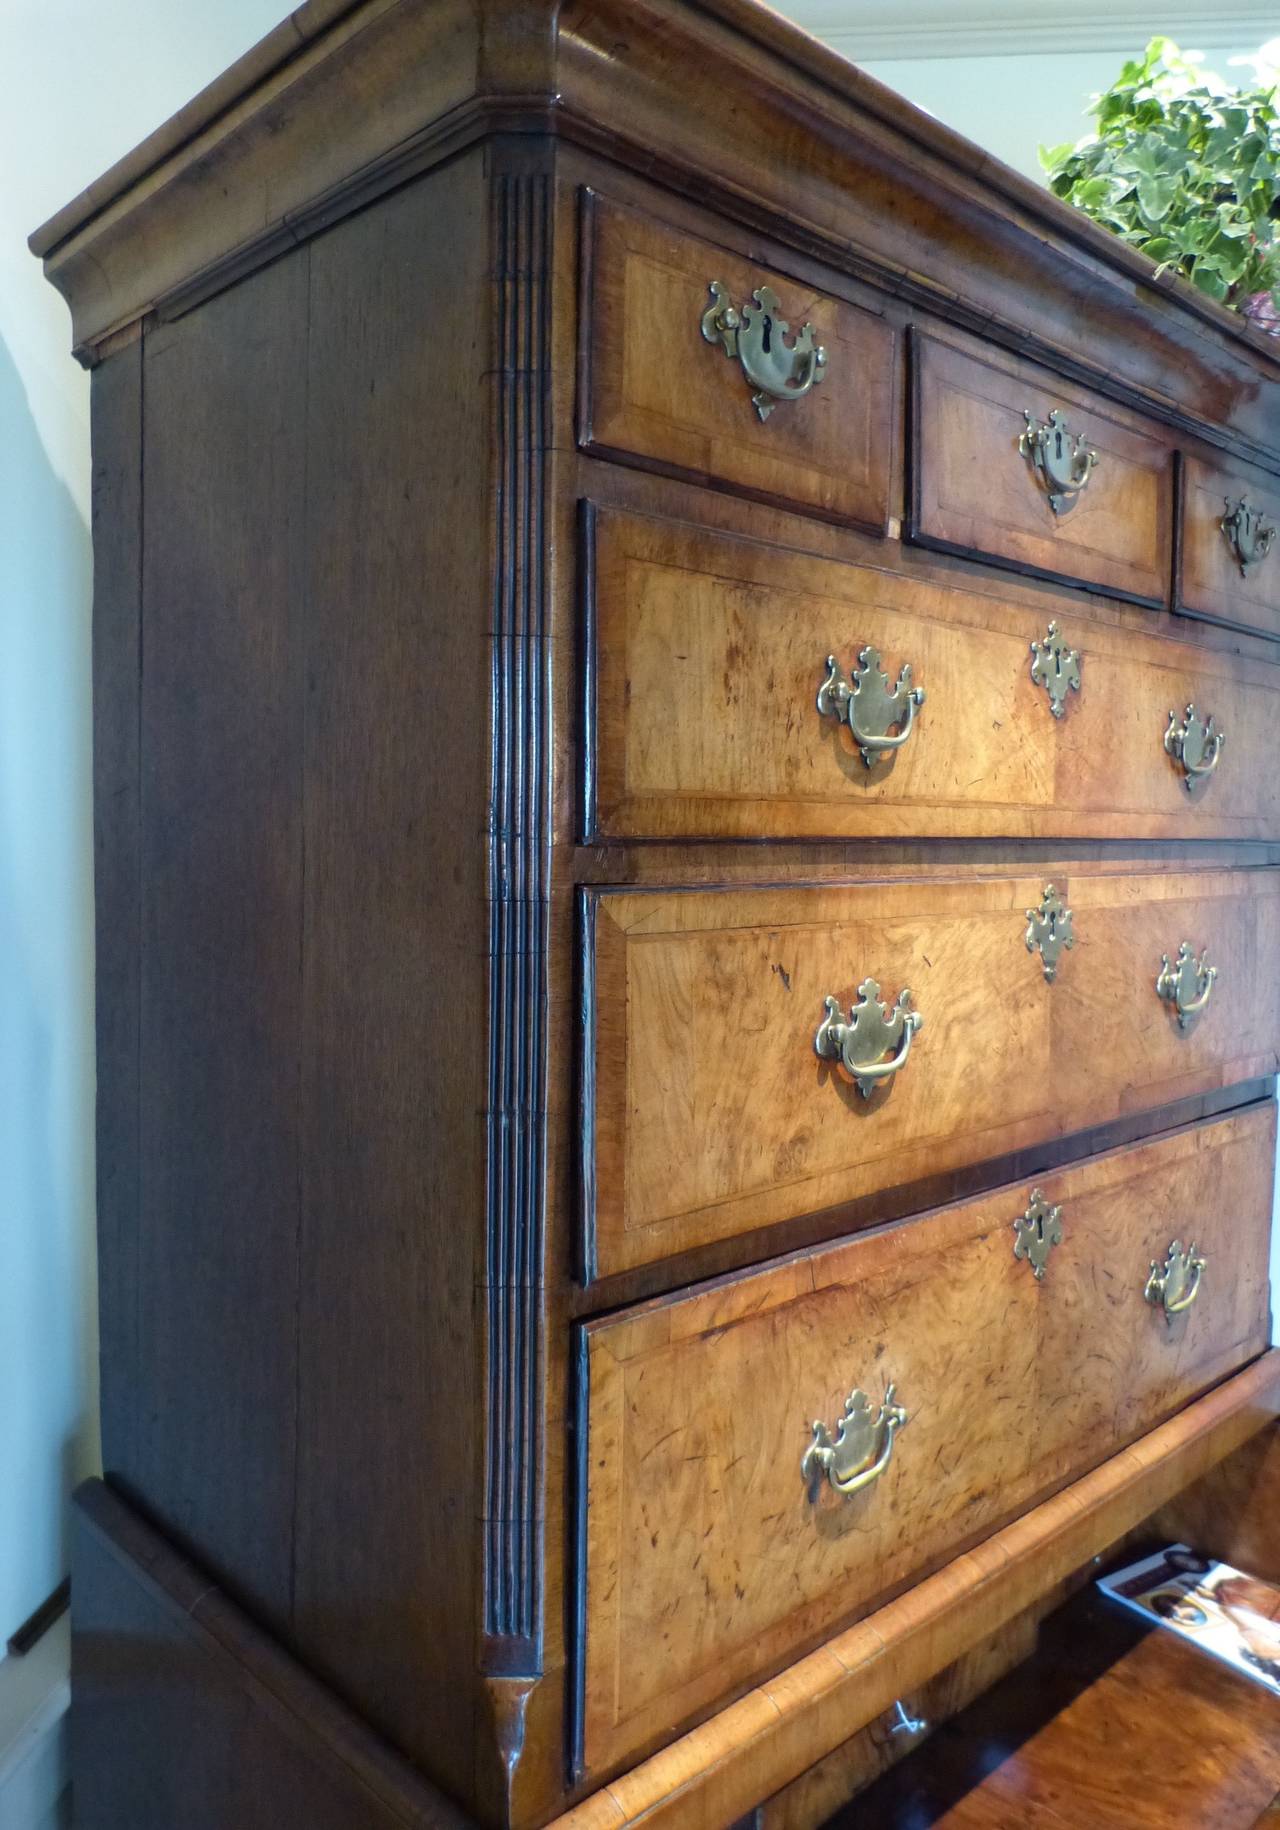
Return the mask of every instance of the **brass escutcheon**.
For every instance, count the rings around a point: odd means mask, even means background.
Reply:
[[[843,1495],[852,1494],[876,1481],[891,1460],[895,1433],[909,1422],[907,1411],[895,1401],[895,1384],[888,1383],[883,1403],[874,1410],[865,1391],[855,1388],[847,1401],[834,1437],[822,1421],[812,1422],[813,1440],[801,1459],[801,1477],[808,1486],[825,1471],[832,1487]]]
[[[751,302],[738,309],[732,305],[727,288],[719,281],[711,281],[709,288],[713,302],[701,314],[701,333],[707,342],[720,345],[730,359],[738,359],[749,384],[755,391],[751,397],[761,422],[766,421],[778,403],[799,400],[823,379],[828,359],[825,347],[815,343],[812,323],[806,323],[789,345],[790,325],[780,314],[780,300],[770,287],[763,285],[753,291]]]
[[[1013,1222],[1016,1236],[1014,1250],[1015,1258],[1029,1263],[1037,1281],[1043,1281],[1051,1249],[1063,1242],[1063,1231],[1060,1206],[1049,1204],[1041,1190],[1033,1191],[1028,1209]]]
[[[1025,935],[1025,942],[1028,952],[1041,952],[1045,982],[1052,984],[1055,980],[1058,961],[1063,950],[1073,948],[1075,941],[1072,912],[1063,902],[1054,885],[1050,882],[1045,888],[1040,908],[1026,910],[1028,924]]]
[[[1030,672],[1033,681],[1044,688],[1048,696],[1052,715],[1060,720],[1065,714],[1065,702],[1069,690],[1081,690],[1080,652],[1067,646],[1056,621],[1050,621],[1044,642],[1032,641],[1031,646],[1032,660]]]

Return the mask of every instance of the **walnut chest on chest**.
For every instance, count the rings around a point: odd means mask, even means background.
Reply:
[[[747,0],[313,0],[35,238],[93,373],[100,1226],[105,1480],[80,1495],[75,1586],[78,1781],[90,1830],[473,1823],[586,1830],[816,1822],[890,1758],[893,1706],[993,1678],[1076,1572],[1259,1431],[1280,1407],[1268,1294],[1280,1000],[1280,348]]]

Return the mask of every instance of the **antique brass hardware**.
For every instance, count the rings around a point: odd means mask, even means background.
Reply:
[[[1100,455],[1082,433],[1073,434],[1068,430],[1063,412],[1055,407],[1044,422],[1037,422],[1030,412],[1024,409],[1025,429],[1019,438],[1019,449],[1028,460],[1037,479],[1045,491],[1052,511],[1058,516],[1070,509],[1086,486]]]
[[[908,1423],[908,1413],[894,1399],[895,1387],[891,1381],[887,1386],[883,1403],[874,1410],[865,1391],[855,1388],[847,1401],[833,1438],[825,1423],[814,1421],[812,1425],[813,1440],[801,1459],[801,1476],[808,1486],[825,1471],[832,1487],[843,1495],[852,1494],[876,1481],[890,1463],[896,1431]]]
[[[864,1098],[869,1098],[877,1085],[895,1075],[908,1059],[914,1033],[922,1027],[923,1015],[911,1009],[911,992],[904,987],[891,1011],[880,999],[880,985],[869,977],[858,986],[858,1002],[852,1006],[847,1022],[842,1018],[839,1000],[829,996],[824,1000],[826,1015],[815,1036],[815,1050],[822,1059],[839,1061]]]
[[[1073,948],[1075,940],[1071,910],[1066,906],[1050,882],[1045,888],[1040,908],[1026,910],[1028,924],[1024,940],[1029,953],[1041,952],[1045,982],[1053,984],[1059,958],[1063,950]]]
[[[1056,622],[1050,621],[1044,642],[1034,641],[1030,644],[1033,657],[1030,670],[1032,680],[1047,691],[1052,715],[1060,720],[1065,714],[1065,703],[1068,690],[1080,690],[1081,676],[1079,651],[1067,647]]]
[[[1264,560],[1271,550],[1276,532],[1275,525],[1266,519],[1258,509],[1248,504],[1246,496],[1234,501],[1224,496],[1225,513],[1219,524],[1242,575],[1247,576],[1250,568]]]
[[[819,688],[816,702],[819,713],[847,723],[868,768],[872,767],[887,753],[903,747],[912,732],[916,710],[925,702],[925,690],[912,685],[911,663],[903,663],[896,686],[890,691],[888,674],[882,670],[880,651],[870,646],[860,649],[858,667],[853,671],[851,683],[845,679],[834,656],[827,656],[827,676]],[[896,736],[887,734],[894,725],[899,726]]]
[[[1028,1209],[1013,1222],[1016,1235],[1014,1251],[1015,1258],[1029,1263],[1037,1281],[1043,1281],[1051,1249],[1062,1243],[1063,1233],[1060,1206],[1049,1204],[1039,1189],[1033,1191]]]
[[[824,347],[815,343],[812,323],[806,323],[797,333],[793,344],[787,343],[791,325],[781,317],[778,296],[766,285],[754,290],[751,301],[739,311],[732,304],[726,287],[720,281],[712,281],[709,288],[714,302],[701,314],[701,334],[711,344],[720,344],[728,357],[739,361],[749,384],[756,390],[751,397],[761,422],[766,421],[779,401],[798,401],[823,379],[828,357]]]
[[[1189,1030],[1197,1017],[1207,1005],[1217,976],[1217,968],[1207,963],[1207,948],[1203,950],[1198,960],[1190,943],[1182,941],[1175,962],[1171,965],[1167,954],[1162,956],[1162,968],[1156,980],[1156,989],[1160,997],[1173,1004],[1177,1012],[1179,1028]]]
[[[1165,751],[1183,766],[1187,791],[1192,792],[1199,781],[1211,774],[1216,767],[1225,741],[1225,733],[1217,728],[1212,715],[1206,720],[1200,720],[1193,703],[1188,703],[1182,724],[1178,722],[1176,713],[1170,710],[1168,727],[1164,739]]]
[[[1167,1323],[1171,1323],[1174,1316],[1189,1309],[1198,1296],[1206,1261],[1192,1242],[1183,1252],[1180,1241],[1173,1240],[1163,1265],[1152,1259],[1150,1273],[1144,1289],[1144,1297],[1149,1304],[1163,1306]]]

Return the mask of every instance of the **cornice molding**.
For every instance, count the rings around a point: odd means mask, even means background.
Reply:
[[[1003,55],[1043,55],[1092,52],[1131,55],[1158,33],[1170,36],[1187,47],[1257,46],[1278,34],[1280,22],[1273,5],[1240,0],[1225,12],[1215,13],[1200,0],[1156,8],[1108,9],[1096,1],[1067,15],[1062,9],[1003,0],[958,9],[939,0],[920,0],[908,10],[885,4],[855,5],[853,0],[790,0],[781,10],[799,26],[854,62],[921,60]]]

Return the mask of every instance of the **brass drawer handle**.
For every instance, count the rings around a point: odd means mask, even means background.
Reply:
[[[859,665],[853,672],[851,682],[846,680],[834,656],[827,656],[827,676],[819,688],[816,703],[819,714],[846,722],[860,749],[864,764],[870,769],[887,753],[903,747],[912,732],[916,710],[925,702],[925,690],[912,685],[911,663],[903,663],[896,686],[890,691],[888,674],[882,670],[880,651],[868,645],[859,652]],[[900,728],[895,736],[887,734],[895,724]]]
[[[842,1495],[852,1494],[874,1483],[886,1469],[892,1456],[895,1433],[909,1421],[907,1411],[894,1400],[895,1384],[888,1383],[883,1403],[874,1410],[864,1390],[856,1389],[850,1394],[833,1438],[826,1425],[819,1420],[812,1423],[813,1440],[802,1457],[801,1473],[806,1485],[812,1484],[825,1471],[832,1487]]]
[[[1276,532],[1276,526],[1266,519],[1260,510],[1249,505],[1245,496],[1233,502],[1229,497],[1224,497],[1224,514],[1219,524],[1243,578],[1247,576],[1250,568],[1262,562],[1271,551]]]
[[[1025,429],[1019,438],[1019,449],[1028,460],[1033,472],[1046,494],[1053,514],[1058,515],[1068,512],[1086,486],[1099,459],[1099,454],[1082,433],[1073,434],[1068,430],[1063,412],[1055,407],[1045,421],[1036,421],[1030,412],[1024,409]]]
[[[1206,1261],[1192,1242],[1183,1252],[1180,1241],[1174,1240],[1170,1247],[1163,1265],[1154,1259],[1144,1291],[1145,1299],[1150,1305],[1162,1305],[1167,1322],[1190,1308],[1199,1294]]]
[[[761,422],[767,420],[778,402],[799,400],[823,379],[828,359],[825,347],[815,343],[812,323],[807,323],[797,332],[793,345],[787,343],[791,325],[780,315],[780,300],[768,285],[754,289],[752,300],[739,311],[732,305],[727,288],[720,281],[712,281],[709,288],[713,301],[701,316],[701,332],[707,342],[721,345],[727,357],[739,360],[748,383],[757,391],[751,396]]]
[[[915,1032],[923,1025],[923,1015],[911,1009],[911,992],[904,987],[891,1010],[881,1001],[879,984],[869,977],[858,986],[858,1002],[852,1006],[847,1022],[842,1018],[839,1000],[829,995],[824,1001],[827,1013],[815,1036],[815,1049],[821,1059],[839,1061],[864,1098],[869,1098],[877,1084],[892,1078],[907,1062]]]
[[[1225,740],[1225,732],[1218,728],[1212,715],[1206,720],[1200,720],[1193,703],[1188,703],[1183,721],[1179,723],[1175,711],[1170,711],[1168,728],[1164,737],[1165,751],[1183,766],[1187,791],[1193,792],[1198,783],[1216,769]]]
[[[1217,968],[1208,964],[1206,947],[1197,958],[1190,943],[1184,940],[1172,965],[1167,954],[1162,956],[1162,968],[1156,980],[1156,989],[1160,997],[1173,1004],[1178,1014],[1179,1027],[1187,1031],[1207,1005],[1217,976]]]

